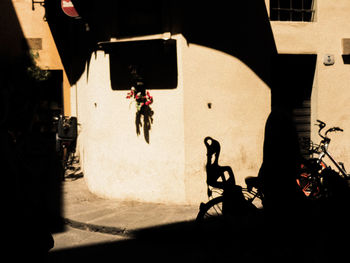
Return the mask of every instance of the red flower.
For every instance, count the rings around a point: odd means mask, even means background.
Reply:
[[[153,97],[151,96],[149,91],[146,91],[146,95],[142,95],[141,92],[137,92],[137,91],[133,86],[129,92],[128,92],[126,97],[127,99],[134,98],[136,103],[137,109],[139,111],[141,107],[145,105],[147,106],[153,103]]]

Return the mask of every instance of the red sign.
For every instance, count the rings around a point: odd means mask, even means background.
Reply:
[[[74,7],[73,3],[69,0],[61,0],[61,6],[64,13],[69,16],[72,17],[76,18],[80,16],[79,15]]]

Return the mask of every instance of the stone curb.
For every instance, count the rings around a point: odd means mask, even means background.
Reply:
[[[97,232],[106,234],[117,235],[128,237],[132,237],[132,231],[127,230],[127,229],[109,226],[105,226],[81,222],[69,219],[70,218],[64,218],[63,220],[64,224],[65,224],[77,229],[84,230],[92,232]]]

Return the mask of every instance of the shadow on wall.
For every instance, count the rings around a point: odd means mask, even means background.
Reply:
[[[262,181],[265,194],[265,207],[281,210],[284,208],[291,209],[291,207],[297,208],[303,201],[303,196],[296,183],[297,174],[303,157],[303,153],[300,144],[302,138],[310,139],[310,114],[311,116],[310,102],[316,63],[316,55],[278,55],[272,58],[271,77],[271,82],[272,110],[266,122],[263,152],[263,161],[259,173],[259,177]]]
[[[288,114],[295,127],[297,136],[300,142],[310,140],[311,128],[311,97],[316,66],[317,55],[302,55],[282,54],[282,55],[273,56],[271,70],[271,101],[273,110],[279,110]],[[308,153],[305,149],[301,148],[302,154],[307,157]]]
[[[270,84],[270,69],[271,57],[277,53],[274,38],[264,0],[256,1],[235,1],[233,4],[226,1],[215,1],[215,3],[206,3],[200,2],[198,5],[184,6],[184,12],[183,33],[188,42],[209,47],[217,50],[222,51],[239,59],[249,67],[253,71],[268,85]]]
[[[117,38],[164,33],[169,32],[176,34],[180,33],[184,35],[188,42],[209,47],[224,52],[240,59],[266,83],[269,84],[270,57],[277,52],[264,0],[260,0],[252,2],[246,1],[236,1],[234,5],[226,1],[219,1],[209,4],[201,2],[197,4],[186,1],[166,1],[162,0],[144,1],[112,1],[102,0],[97,2],[92,0],[80,1],[72,0],[82,19],[73,19],[63,14],[59,1],[47,1],[46,5],[47,13],[47,20],[50,26],[68,76],[70,83],[74,84],[84,72],[85,66],[89,61],[92,52],[98,48],[97,43],[103,41],[108,41],[113,37]],[[158,78],[156,74],[153,78]]]
[[[141,133],[141,127],[143,127],[143,132],[145,141],[149,144],[150,142],[150,134],[151,126],[153,123],[153,115],[154,113],[150,107],[151,106],[145,105],[143,106],[142,106],[140,110],[136,112],[136,116],[135,120],[136,130],[137,135],[140,135]]]
[[[63,13],[61,6],[61,1],[45,1],[46,17],[48,23],[63,64],[69,81],[71,85],[76,83],[84,72],[87,64],[90,61],[91,55],[94,50],[96,43],[96,39],[91,31],[88,30],[88,25],[84,19],[76,19],[69,17]]]
[[[49,255],[49,262],[73,262],[82,261],[86,262],[107,261],[111,258],[116,258],[130,262],[138,261],[149,262],[244,262],[284,262],[288,256],[288,261],[297,262],[331,262],[340,260],[347,255],[347,243],[343,241],[348,232],[347,222],[339,219],[346,215],[346,211],[335,209],[333,205],[324,203],[321,207],[320,203],[315,203],[311,210],[303,210],[303,214],[295,214],[295,208],[288,205],[289,191],[278,197],[280,204],[288,214],[281,213],[281,209],[277,209],[273,212],[248,213],[244,210],[231,209],[229,216],[213,216],[204,220],[182,222],[128,231],[128,239],[112,242],[52,251]],[[220,166],[218,161],[220,150],[219,142],[207,136],[204,141],[207,148],[208,159],[207,168],[208,182],[215,183],[219,176],[232,168]],[[267,133],[273,133],[272,129],[279,129],[271,119],[267,128]],[[281,191],[286,190],[283,180],[276,180]],[[237,199],[233,202],[230,202],[231,208],[237,208]],[[285,171],[286,167],[281,167],[284,163],[276,167]],[[305,246],[305,234],[309,242]],[[285,175],[279,172],[280,179]],[[282,156],[279,148],[277,153]],[[285,125],[289,125],[288,119]],[[286,127],[288,131],[291,127]],[[215,184],[219,187],[223,186]]]
[[[130,89],[131,77],[127,69],[132,64],[140,66],[144,69],[144,78],[146,89],[173,89],[177,87],[177,65],[176,40],[166,40],[138,41],[122,43],[98,43],[107,42],[112,38],[119,38],[163,33],[168,31],[172,34],[183,34],[189,44],[193,43],[221,51],[238,58],[260,77],[266,84],[270,86],[270,69],[271,59],[277,52],[264,0],[236,2],[233,7],[229,2],[219,1],[209,4],[201,2],[197,4],[186,1],[170,1],[160,0],[144,1],[138,0],[130,2],[124,1],[94,1],[90,0],[80,1],[72,0],[82,19],[74,19],[65,15],[61,9],[59,1],[46,1],[47,20],[51,29],[69,80],[71,85],[76,83],[89,65],[91,54],[100,48],[110,55],[110,66],[111,86],[112,90],[125,90]],[[144,123],[145,139],[149,143],[149,120],[146,116]],[[136,133],[140,132],[140,116],[146,115],[136,115]]]

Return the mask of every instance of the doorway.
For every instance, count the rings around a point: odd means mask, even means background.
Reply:
[[[303,156],[306,157],[308,153],[303,143],[310,141],[311,125],[311,96],[314,80],[317,55],[312,54],[308,55],[280,54],[272,59],[271,84],[271,104],[272,108],[279,108],[292,114],[293,119]]]

